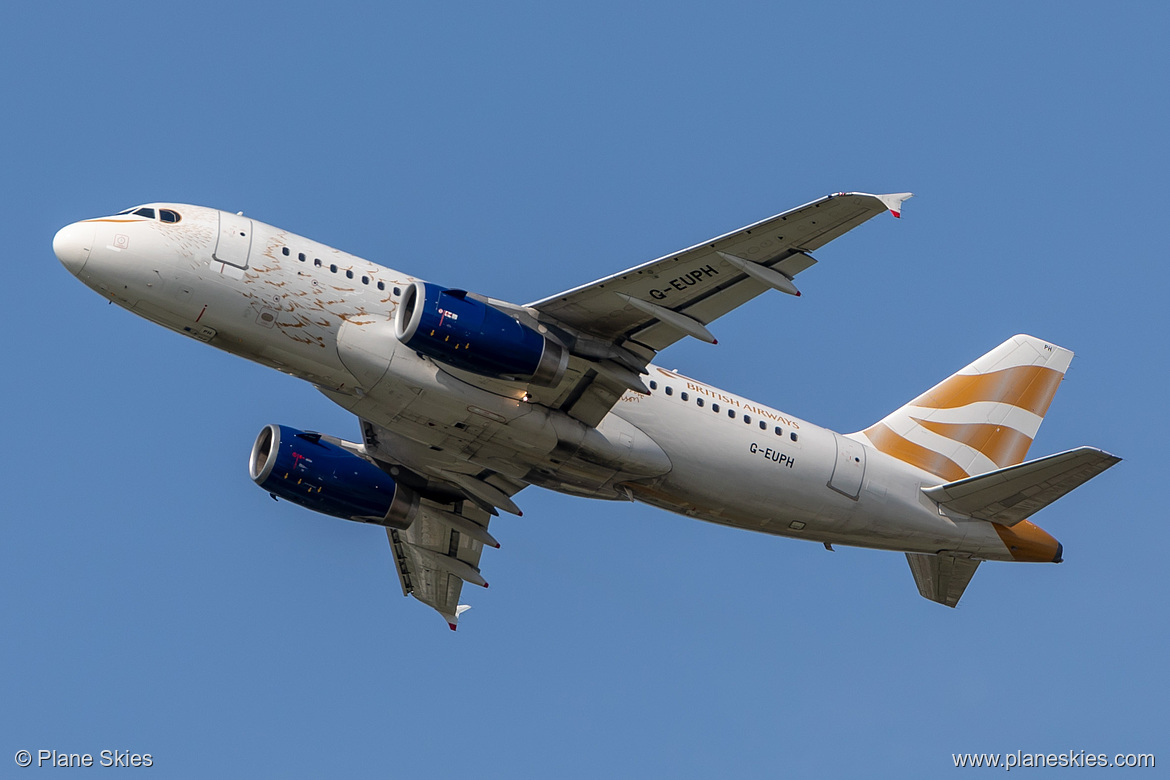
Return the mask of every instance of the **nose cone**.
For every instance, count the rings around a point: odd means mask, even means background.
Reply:
[[[58,259],[72,274],[77,275],[82,269],[88,259],[96,232],[96,226],[91,222],[78,222],[66,226],[57,232],[53,240],[53,250]]]

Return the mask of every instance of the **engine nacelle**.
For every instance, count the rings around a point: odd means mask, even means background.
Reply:
[[[423,282],[415,282],[406,288],[396,314],[395,335],[406,346],[443,363],[477,374],[497,378],[523,381],[542,386],[555,386],[564,374],[569,354],[557,343],[500,310],[468,296],[467,291],[450,289]]]
[[[268,425],[260,433],[253,447],[249,462],[249,475],[264,490],[306,508],[339,518],[381,525],[402,530],[408,528],[418,511],[419,497],[414,491],[400,484],[376,465],[342,448],[322,439],[321,435],[279,425]]]

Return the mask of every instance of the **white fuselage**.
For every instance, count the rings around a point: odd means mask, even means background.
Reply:
[[[182,214],[175,224],[129,215],[77,222],[62,231],[54,245],[66,266],[91,288],[137,314],[219,348],[312,382],[335,402],[395,434],[391,446],[411,469],[458,471],[488,469],[554,490],[600,498],[631,498],[706,521],[819,542],[927,553],[954,551],[988,559],[1013,559],[989,522],[945,516],[920,488],[941,483],[937,477],[867,446],[858,437],[844,436],[689,378],[650,366],[651,394],[627,393],[594,430],[525,396],[517,383],[484,379],[451,369],[409,350],[394,338],[391,325],[403,289],[416,278],[254,220],[197,206],[154,203]]]

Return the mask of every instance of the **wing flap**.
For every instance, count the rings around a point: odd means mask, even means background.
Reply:
[[[916,584],[921,595],[927,599],[952,608],[956,607],[979,565],[981,561],[944,554],[933,554],[905,553]]]
[[[1117,463],[1122,459],[1096,448],[1083,447],[938,486],[922,489],[926,495],[950,511],[1008,526],[1015,525]]]

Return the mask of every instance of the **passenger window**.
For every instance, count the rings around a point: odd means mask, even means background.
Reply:
[[[696,397],[696,403],[698,407],[703,407],[705,402],[703,398],[701,397]]]
[[[733,420],[736,416],[736,413],[734,409],[728,409],[727,413],[729,418]]]
[[[306,261],[306,255],[302,252],[303,253],[298,253],[298,259],[303,262]]]
[[[161,209],[159,212],[159,217],[162,222],[169,223],[176,223],[181,220],[181,216],[175,211],[168,209]]]
[[[317,267],[322,267],[322,263],[320,259],[315,257],[314,261],[314,265]]]
[[[283,247],[282,249],[282,253],[285,257],[290,255],[290,251],[287,247]]]
[[[329,267],[330,272],[333,273],[337,273],[338,269],[337,265],[332,263]]]
[[[680,392],[680,399],[685,402],[688,401],[688,395],[686,392],[682,392],[681,394]]]
[[[402,294],[401,293],[400,288],[394,286],[393,291],[394,296],[398,296]]]
[[[745,424],[750,424],[751,420],[750,416],[745,414],[743,417],[743,422],[744,420]]]
[[[365,276],[362,277],[362,283],[367,286],[370,282],[370,281],[369,277]]]
[[[354,278],[354,274],[352,270],[348,270],[345,272],[347,278],[352,279]]]
[[[713,412],[718,413],[720,410],[719,404],[715,403],[713,403],[711,407]]]
[[[658,386],[656,381],[651,380],[650,385],[650,389],[652,390],[656,390]]]
[[[798,439],[798,436],[796,432],[791,432],[790,435],[791,440],[795,443]]]
[[[783,434],[782,428],[778,426],[774,428],[775,435],[780,436],[784,435]]]
[[[384,282],[378,280],[377,285],[377,289],[381,291],[386,289],[385,288]]]
[[[759,420],[759,428],[766,431],[767,425],[765,421],[761,420],[760,422]]]
[[[140,208],[132,212],[136,215],[142,216],[151,219],[155,219],[155,212],[153,208]]]
[[[673,391],[671,386],[666,386],[665,389],[665,394],[669,396],[673,394]]]

